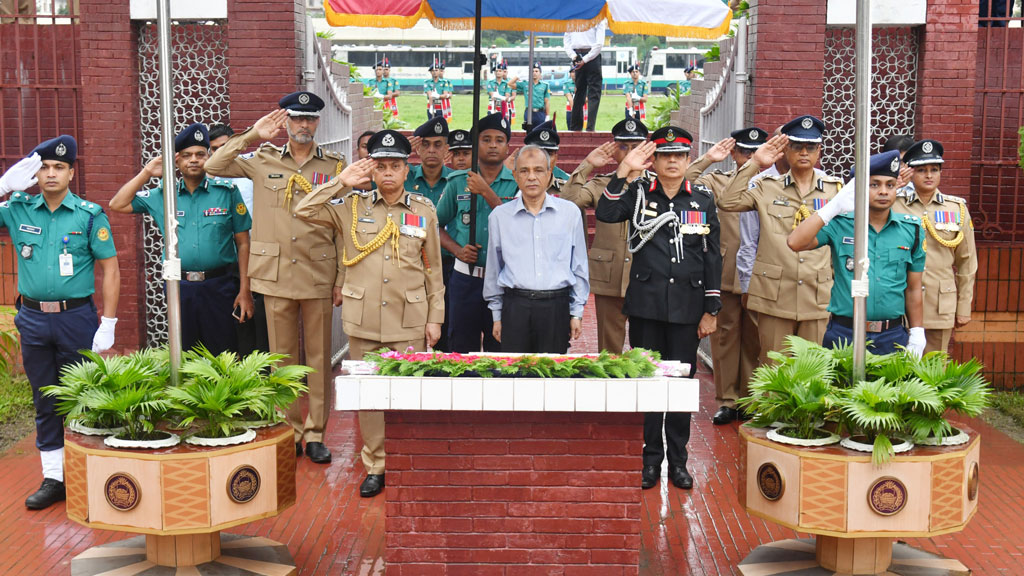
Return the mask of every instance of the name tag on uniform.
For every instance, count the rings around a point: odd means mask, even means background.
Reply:
[[[843,244],[852,245],[854,244],[854,238],[852,237],[844,237],[843,236],[842,241]]]
[[[277,173],[273,173],[268,175],[268,178],[273,179],[279,179],[284,177],[284,174]]]
[[[654,210],[650,210],[644,209],[642,212],[643,215],[650,217],[657,217],[658,213]]]
[[[63,253],[58,255],[59,261],[59,275],[63,277],[69,277],[73,275],[73,254]]]
[[[458,195],[457,196],[457,201],[466,201],[470,200],[471,196],[471,194],[460,194]]]
[[[220,207],[207,208],[209,209],[204,210],[204,216],[220,216],[228,214],[228,210]]]
[[[183,217],[185,216],[185,212],[180,210],[178,211],[176,211],[176,217]]]
[[[37,235],[41,234],[41,227],[32,226],[25,224],[21,224],[19,227],[19,231]]]
[[[363,223],[375,223],[375,219],[371,218],[360,217],[359,219],[358,217],[358,222]]]
[[[775,199],[777,200],[773,200],[773,205],[784,206],[789,206],[789,204],[788,200],[787,200]]]
[[[416,238],[425,238],[426,236],[425,229],[407,225],[404,225],[399,228],[400,234]]]

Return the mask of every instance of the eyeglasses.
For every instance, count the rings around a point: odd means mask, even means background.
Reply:
[[[788,144],[788,148],[793,151],[798,153],[805,152],[814,152],[820,147],[820,143],[810,142],[798,142],[790,141]]]

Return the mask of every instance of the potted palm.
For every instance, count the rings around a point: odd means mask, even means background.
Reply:
[[[180,427],[196,426],[197,430],[186,438],[186,442],[206,446],[222,446],[249,442],[256,437],[256,432],[246,426],[247,418],[275,421],[278,417],[277,411],[285,409],[306,389],[301,381],[312,368],[294,365],[274,369],[286,356],[256,352],[240,360],[232,351],[214,355],[203,346],[185,354],[181,368],[182,384],[166,391]]]
[[[159,351],[141,351],[125,356],[103,357],[86,349],[82,353],[86,360],[64,369],[60,384],[43,388],[41,393],[58,398],[57,411],[89,432],[98,432],[97,428],[114,432],[103,441],[109,446],[120,448],[161,448],[177,445],[179,437],[155,427],[162,420],[170,404],[163,394],[167,381],[167,372],[161,368],[163,361]]]
[[[836,370],[831,350],[795,336],[789,336],[784,353],[769,352],[769,358],[775,362],[758,367],[752,375],[749,385],[750,395],[739,400],[738,404],[749,414],[753,415],[750,425],[760,427],[781,423],[776,429],[767,434],[770,439],[782,443],[806,446],[819,446],[833,444],[840,441],[839,435],[822,428],[835,409],[834,403]]]

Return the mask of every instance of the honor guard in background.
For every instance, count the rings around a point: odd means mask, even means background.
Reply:
[[[253,303],[248,272],[251,218],[238,188],[228,180],[208,177],[203,169],[209,154],[209,135],[203,123],[193,123],[175,137],[175,163],[182,177],[177,183],[177,244],[181,267],[180,297],[182,349],[189,350],[201,344],[214,354],[238,349],[237,325],[253,316]],[[141,190],[150,178],[162,178],[162,157],[156,156],[110,200],[109,207],[115,212],[150,214],[165,238],[164,183],[150,190]]]
[[[450,131],[448,137],[448,147],[451,157],[450,169],[454,170],[468,170],[471,168],[472,156],[472,142],[470,132],[461,129]]]
[[[975,279],[978,266],[973,224],[965,199],[941,193],[939,189],[943,159],[943,146],[935,140],[923,140],[916,143],[906,151],[903,161],[913,169],[912,184],[901,191],[903,196],[897,200],[893,210],[919,217],[926,232],[927,260],[923,279],[924,299],[924,326],[927,343],[925,351],[947,351],[953,327],[959,328],[970,322]]]
[[[529,82],[524,82],[524,86],[531,91],[529,102],[525,104],[531,109],[530,128],[536,127],[544,123],[550,114],[550,89],[547,83],[542,81],[542,70],[540,62],[535,62],[532,69],[532,75],[533,83],[531,88]]]
[[[386,86],[387,92],[384,94],[390,94],[390,98],[385,100],[385,108],[390,110],[393,116],[397,118],[399,114],[397,99],[400,93],[400,84],[398,80],[390,77],[391,67],[389,58],[385,56],[383,60],[383,77],[387,83]]]
[[[566,130],[571,130],[572,106],[576,91],[575,84],[575,69],[569,68],[568,77],[563,83],[562,88],[566,103],[566,109],[565,118]]]
[[[43,480],[40,488],[25,500],[28,509],[42,509],[66,498],[63,471],[64,422],[56,412],[56,399],[41,392],[41,388],[57,385],[60,370],[83,359],[78,350],[89,349],[98,353],[110,349],[114,342],[120,279],[118,263],[107,217],[98,205],[84,200],[69,191],[68,187],[74,175],[77,146],[74,137],[63,135],[39,145],[25,158],[16,163],[0,177],[0,197],[10,196],[0,203],[0,227],[6,227],[17,252],[18,298],[15,324],[20,334],[24,370],[31,386],[36,414],[36,447],[40,452]],[[94,263],[102,270],[102,317],[97,329],[97,310],[92,297],[95,290]],[[31,195],[24,192],[38,182],[40,193]]]
[[[498,342],[493,338],[491,314],[482,295],[488,245],[488,217],[492,209],[515,198],[517,186],[512,173],[503,163],[508,155],[509,123],[499,112],[485,117],[478,122],[479,172],[457,171],[450,174],[448,183],[437,208],[438,221],[441,227],[441,245],[456,257],[453,272],[449,282],[449,301],[459,303],[449,311],[449,346],[453,352],[465,353],[479,351],[499,351]],[[472,195],[477,195],[475,216],[471,216]],[[472,221],[475,228],[475,243],[470,243],[470,227]]]
[[[624,83],[623,90],[625,97],[625,115],[641,121],[646,121],[646,103],[649,93],[649,89],[645,80],[640,78],[640,67],[638,63],[634,63],[629,68],[631,80]]]
[[[452,170],[443,164],[449,150],[448,142],[449,138],[448,122],[443,118],[434,118],[419,126],[414,132],[413,146],[421,161],[420,165],[409,165],[408,176],[404,184],[406,191],[425,196],[431,201],[432,205],[436,205],[440,199]],[[444,285],[447,286],[454,267],[455,258],[449,251],[441,249],[441,263]],[[446,291],[445,296],[446,314],[440,337],[435,346],[437,350],[448,351],[447,329],[448,295]]]
[[[759,360],[766,364],[768,352],[782,350],[787,335],[796,335],[812,342],[821,342],[828,320],[828,307],[833,279],[828,251],[822,248],[795,253],[787,249],[786,238],[795,227],[834,197],[842,183],[839,179],[815,172],[814,168],[820,157],[824,122],[812,116],[802,116],[784,124],[781,135],[768,139],[735,174],[718,201],[720,210],[738,212],[756,210],[761,224],[756,255],[748,290],[748,308],[758,314]],[[791,170],[779,176],[765,176],[750,182],[758,172],[771,166],[780,154],[784,154]]]
[[[711,420],[717,425],[727,424],[741,416],[735,405],[738,398],[747,396],[747,385],[753,369],[757,366],[759,345],[757,327],[750,311],[744,309],[741,302],[743,293],[737,274],[737,254],[740,243],[740,213],[720,212],[722,268],[722,311],[718,318],[717,330],[711,339],[716,397],[720,407]],[[720,162],[731,156],[737,167],[744,165],[756,150],[767,141],[768,133],[754,126],[732,132],[729,138],[718,143],[691,165],[691,170],[702,172],[713,163]],[[712,191],[717,199],[721,197],[735,171],[716,170],[695,180]]]
[[[692,138],[684,129],[668,126],[653,132],[651,141],[638,146],[623,158],[601,197],[596,210],[597,219],[604,222],[629,222],[629,250],[634,256],[623,311],[629,318],[630,345],[658,351],[664,359],[686,362],[691,366],[691,377],[696,371],[696,354],[700,339],[713,333],[720,308],[721,257],[719,249],[719,224],[713,193],[703,185],[690,183],[685,178]],[[690,413],[649,413],[645,415],[642,481],[642,489],[657,485],[666,451],[662,436],[663,423],[671,483],[682,489],[692,489],[693,480],[686,467],[690,422]],[[631,172],[642,175],[627,185],[627,179]],[[653,175],[643,174],[648,167],[652,168]]]
[[[307,456],[315,463],[330,463],[331,453],[323,442],[330,408],[329,391],[332,298],[340,304],[340,285],[334,229],[298,219],[295,208],[304,196],[342,171],[345,163],[341,156],[318,145],[314,139],[324,101],[311,92],[294,92],[279,100],[280,108],[258,120],[254,126],[230,138],[206,163],[207,174],[225,177],[249,177],[255,184],[249,267],[252,290],[264,294],[271,352],[288,354],[288,363],[298,362],[301,324],[306,364],[316,370],[307,376],[308,391],[308,415],[303,419],[299,402],[293,403],[287,417],[295,430],[296,453],[302,455],[301,441],[305,439]],[[281,148],[266,141],[276,137],[283,127],[287,132],[288,142]],[[262,141],[256,151],[241,155],[245,149]]]
[[[404,188],[410,144],[399,132],[384,130],[374,135],[369,144],[370,158],[355,162],[336,179],[318,188],[299,203],[296,211],[302,219],[337,230],[338,252],[344,266],[338,277],[343,283],[342,317],[345,331],[349,338],[350,358],[362,358],[365,353],[385,348],[401,351],[411,348],[422,352],[438,340],[444,309],[437,220],[432,202],[425,196],[407,192]],[[360,487],[360,497],[373,497],[385,486],[384,417],[381,411],[359,411],[359,422],[363,440],[362,457],[367,475]],[[352,191],[353,187],[372,175],[377,185],[376,191]]]
[[[900,172],[899,151],[889,151],[870,157],[870,166],[867,256],[871,264],[868,275],[869,293],[865,301],[867,350],[876,354],[889,354],[903,346],[920,358],[925,348],[921,284],[926,262],[924,232],[917,217],[892,211],[891,207],[897,202],[897,182]],[[788,245],[795,252],[827,246],[831,249],[831,264],[836,277],[828,307],[831,317],[822,341],[824,347],[833,348],[853,343],[853,302],[852,287],[855,265],[854,238],[854,184],[851,171],[851,180],[828,204],[804,220],[788,237]]]
[[[613,223],[597,220],[593,242],[588,254],[588,265],[590,273],[590,291],[594,294],[599,349],[621,354],[625,341],[626,317],[623,311],[624,299],[629,281],[632,256],[626,249],[629,235],[629,223],[625,220]],[[648,131],[644,123],[631,119],[623,119],[612,128],[614,142],[607,143],[592,151],[571,175],[567,184],[562,187],[560,197],[574,203],[582,210],[595,207],[615,172],[590,177],[595,171],[614,161],[619,164],[627,154],[647,139]]]
[[[388,81],[384,79],[383,73],[384,67],[383,61],[380,61],[375,64],[374,70],[375,74],[375,78],[364,81],[364,85],[370,88],[370,95],[374,97],[375,99],[384,100],[387,94]],[[385,109],[387,106],[385,103]]]
[[[445,120],[449,120],[452,115],[452,106],[451,97],[453,93],[453,86],[450,80],[444,79],[445,71],[445,63],[441,62],[439,65],[439,74],[438,79],[440,83],[441,91],[441,95],[442,115]]]
[[[524,145],[534,145],[544,150],[549,156],[552,168],[553,178],[548,192],[557,195],[568,180],[570,176],[557,166],[560,138],[557,132],[554,119],[539,124],[524,137]]]
[[[427,99],[427,120],[443,115],[442,101],[443,85],[439,78],[439,65],[435,57],[434,62],[428,67],[428,71],[431,75],[431,79],[424,82],[423,88],[423,92]]]

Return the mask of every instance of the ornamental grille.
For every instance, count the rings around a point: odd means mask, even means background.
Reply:
[[[227,65],[227,29],[220,23],[176,23],[171,28],[175,117],[174,134],[197,120],[208,124],[229,121],[229,112]],[[140,121],[142,160],[144,164],[160,153],[158,35],[155,25],[145,23],[139,27],[139,69]],[[168,335],[164,283],[161,277],[162,268],[163,238],[153,219],[146,214],[143,226],[144,273],[145,277],[146,342],[148,346],[160,345],[166,342]],[[148,182],[147,187],[157,186],[157,180]]]
[[[917,32],[911,28],[881,28],[873,30],[872,49],[872,69],[873,79],[871,87],[872,117],[871,154],[879,152],[887,137],[899,134],[914,135],[918,67],[919,39]],[[824,138],[821,162],[826,172],[847,180],[848,172],[854,163],[855,79],[855,28],[830,28],[826,30],[824,66],[823,120],[827,128]]]

